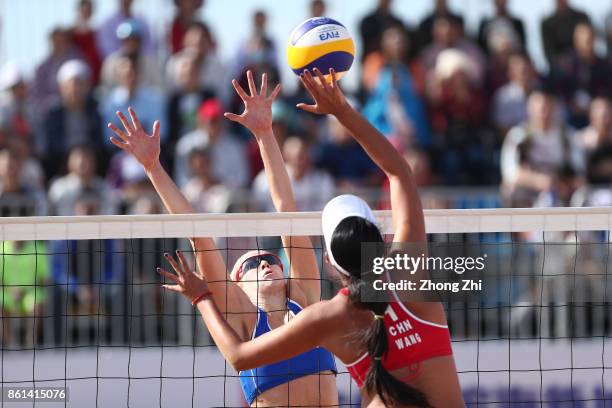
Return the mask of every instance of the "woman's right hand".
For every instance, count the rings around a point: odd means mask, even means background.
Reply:
[[[115,134],[119,139],[111,136],[111,142],[116,146],[132,155],[143,167],[147,172],[159,163],[160,147],[160,124],[158,120],[154,122],[152,135],[148,135],[143,128],[138,119],[134,110],[129,106],[128,111],[132,121],[131,125],[121,111],[115,112],[123,125],[124,130],[120,130],[113,124],[109,122],[108,126]]]
[[[313,77],[309,70],[305,70],[300,78],[304,86],[314,99],[315,105],[300,103],[295,106],[307,112],[318,114],[331,114],[337,117],[347,110],[351,108],[344,95],[338,85],[335,71],[330,68],[329,74],[333,80],[328,84],[320,70],[314,67],[314,72],[318,80]]]

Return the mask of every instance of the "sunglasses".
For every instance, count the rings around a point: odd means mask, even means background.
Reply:
[[[238,271],[237,276],[237,280],[241,280],[243,273],[252,269],[257,269],[260,265],[262,261],[266,261],[270,265],[279,265],[283,270],[283,266],[282,262],[278,256],[274,254],[266,254],[262,255],[259,255],[248,258],[242,263]]]

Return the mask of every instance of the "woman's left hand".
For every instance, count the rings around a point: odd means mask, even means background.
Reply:
[[[166,253],[164,255],[176,273],[176,274],[169,272],[162,268],[157,268],[157,271],[163,276],[164,276],[176,284],[173,285],[167,284],[161,285],[166,289],[183,294],[187,298],[192,301],[197,297],[209,291],[208,282],[204,277],[196,274],[189,266],[186,260],[181,252],[177,250],[176,252],[178,259],[178,263],[173,257]]]
[[[267,97],[267,74],[262,74],[262,82],[260,92],[258,93],[253,77],[252,71],[248,70],[247,77],[250,94],[247,94],[236,80],[232,80],[232,84],[236,92],[245,104],[245,111],[240,115],[228,112],[223,115],[228,119],[241,124],[247,128],[255,135],[272,129],[272,103],[279,93],[281,88],[279,83],[274,89],[271,94]]]

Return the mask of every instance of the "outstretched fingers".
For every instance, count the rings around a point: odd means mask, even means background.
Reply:
[[[264,99],[266,97],[267,93],[267,75],[268,74],[264,73],[262,75],[262,80],[260,92],[260,97],[261,95]]]
[[[176,253],[178,257],[179,261],[183,271],[186,273],[192,272],[191,271],[191,269],[189,265],[182,252],[178,250],[176,250]]]
[[[308,70],[305,70],[303,74],[299,76],[304,86],[310,94],[314,97],[318,94],[318,90],[316,89],[316,85],[312,76]]]
[[[224,117],[231,121],[236,122],[242,124],[243,122],[243,117],[244,116],[229,112],[225,112],[224,115]]]
[[[316,105],[312,105],[301,103],[300,103],[296,105],[296,107],[303,110],[307,112],[313,113],[317,113],[318,112],[318,108]]]
[[[173,282],[177,284],[180,284],[180,280],[178,276],[169,272],[164,269],[160,268],[157,268],[157,272],[161,275],[167,278]]]
[[[117,128],[114,124],[110,123],[109,122],[108,127],[108,128],[123,141],[126,142],[128,142],[129,138],[127,134],[126,134],[121,130]]]
[[[112,144],[123,150],[128,151],[130,150],[130,145],[127,143],[121,141],[113,137],[111,137],[110,140]]]
[[[321,71],[317,68],[314,68],[314,71],[316,76],[320,83],[320,87],[321,86],[327,91],[328,91],[330,87]]]
[[[160,124],[159,120],[156,120],[153,125],[153,132],[152,134],[153,138],[160,140]]]
[[[133,126],[135,130],[138,130],[142,128],[142,127],[136,114],[133,108],[131,106],[129,107],[128,108],[128,112],[132,121]]]
[[[247,79],[250,92],[250,96],[253,97],[257,96],[257,91],[253,77],[253,74],[251,70],[248,70],[247,73]]]
[[[176,261],[176,260],[167,253],[165,253],[164,256],[166,259],[171,265],[174,270],[177,274],[178,276],[182,276],[185,274],[184,273],[181,267]]]
[[[281,90],[281,85],[279,84],[278,83],[268,98],[268,100],[273,101],[277,97]]]
[[[183,288],[179,285],[173,285],[163,284],[162,287],[166,289],[174,292],[181,293],[183,292]]]
[[[337,89],[338,88],[336,71],[332,68],[330,68],[330,75],[332,79],[332,87],[333,89]]]
[[[123,125],[125,129],[128,133],[134,132],[134,130],[123,113],[119,111],[117,111],[116,114],[120,120]]]
[[[250,98],[249,97],[240,84],[234,78],[232,81],[232,84],[235,90],[239,96],[243,101],[245,101]]]

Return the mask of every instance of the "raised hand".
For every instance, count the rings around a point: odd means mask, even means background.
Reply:
[[[332,79],[331,83],[328,83],[321,72],[318,68],[314,68],[316,79],[312,76],[309,70],[305,70],[300,76],[301,81],[306,89],[311,95],[315,101],[315,105],[300,103],[295,106],[305,111],[317,114],[328,114],[337,115],[342,113],[346,108],[350,107],[338,85],[335,71],[331,67],[329,73]]]
[[[223,115],[228,119],[241,124],[247,128],[254,134],[271,130],[272,124],[272,111],[271,109],[272,103],[279,93],[281,88],[280,84],[277,85],[269,96],[267,96],[267,74],[263,73],[260,92],[258,94],[253,78],[253,73],[249,70],[247,73],[247,77],[250,94],[247,94],[236,80],[232,80],[232,84],[236,92],[245,104],[245,111],[240,115],[228,112]]]
[[[132,123],[130,123],[120,110],[116,112],[125,130],[121,130],[111,123],[108,126],[118,138],[111,137],[111,142],[116,146],[132,155],[142,165],[145,170],[149,170],[158,163],[160,152],[160,124],[158,120],[154,122],[152,135],[147,134],[141,125],[133,109],[129,106],[128,110]]]
[[[166,289],[182,294],[191,300],[204,293],[209,291],[208,282],[204,276],[197,275],[189,266],[188,263],[181,252],[177,250],[176,253],[178,258],[178,262],[167,253],[163,255],[171,265],[175,272],[174,274],[162,268],[157,268],[158,273],[175,283],[174,285],[168,284],[161,285]]]

